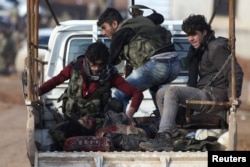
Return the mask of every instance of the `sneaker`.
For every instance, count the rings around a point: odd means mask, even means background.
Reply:
[[[173,149],[173,143],[174,139],[170,133],[166,132],[160,132],[162,133],[157,133],[155,139],[152,139],[146,142],[141,142],[139,146],[140,146],[140,148],[146,151],[172,151]]]

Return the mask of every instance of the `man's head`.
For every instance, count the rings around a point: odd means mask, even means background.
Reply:
[[[119,25],[123,20],[123,19],[120,13],[116,9],[112,8],[107,8],[101,15],[98,20],[97,25],[102,28],[104,36],[108,37],[108,38],[112,39],[113,34],[114,34],[117,29]]]
[[[86,115],[82,117],[81,117],[78,119],[78,123],[83,126],[83,129],[87,131],[85,132],[91,133],[89,132],[93,132],[96,127],[96,121],[93,117]]]
[[[201,44],[204,38],[207,34],[208,33],[212,31],[211,28],[211,26],[206,22],[206,18],[202,15],[190,15],[189,17],[184,20],[182,26],[182,30],[187,34],[188,38],[189,41],[194,48],[198,48]]]
[[[87,59],[89,65],[90,71],[92,75],[97,75],[105,68],[108,63],[109,55],[110,55],[107,47],[104,43],[100,42],[96,42],[88,46],[86,53],[85,54],[85,55]]]

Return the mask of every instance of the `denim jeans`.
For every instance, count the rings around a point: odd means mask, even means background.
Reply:
[[[143,91],[149,88],[159,85],[165,84],[170,82],[177,78],[178,75],[180,70],[180,64],[178,59],[177,57],[170,60],[160,60],[160,61],[156,59],[149,60],[140,67],[134,70],[133,71],[126,79],[126,81],[140,90]],[[131,97],[130,97],[124,93],[116,89],[113,93],[113,97],[114,97],[123,102],[124,107],[124,111],[126,111],[127,106]]]
[[[167,86],[169,87],[165,87],[158,90],[156,97],[157,104],[161,115],[161,119],[159,127],[159,132],[169,132],[171,133],[176,131],[177,129],[176,121],[176,117],[178,110],[179,105],[181,105],[185,106],[186,104],[186,100],[190,99],[197,100],[214,100],[214,96],[208,91],[204,89],[200,89],[191,87],[171,86]],[[190,109],[192,109],[196,111],[207,111],[213,108],[209,105],[190,105]]]

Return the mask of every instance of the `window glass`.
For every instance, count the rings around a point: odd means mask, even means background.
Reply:
[[[88,46],[92,43],[92,39],[90,37],[89,39],[83,38],[74,38],[76,39],[72,39],[70,42],[68,56],[67,64],[72,61],[76,58],[81,55],[84,55]]]
[[[182,36],[184,37],[175,38],[173,42],[174,42],[176,51],[178,52],[178,57],[180,61],[181,68],[181,72],[186,72],[188,71],[187,62],[187,56],[190,45],[190,44],[187,39],[186,36]]]
[[[50,36],[41,36],[40,38],[39,36],[38,43],[40,45],[48,45],[48,43]]]
[[[92,43],[93,43],[93,42],[92,38],[73,38],[70,40],[69,41],[68,54],[67,54],[68,56],[66,64],[67,64],[72,61],[79,56],[84,55],[88,46]],[[110,45],[110,40],[108,39],[102,38],[97,39],[105,43],[108,48]]]
[[[217,1],[219,0],[214,0],[214,10],[215,10],[217,9],[216,14],[217,15],[224,16],[228,16],[229,14],[229,1],[227,0],[221,0]],[[237,1],[235,1],[235,11],[237,8],[236,9],[237,4]],[[219,7],[218,5],[219,3]],[[237,13],[236,11],[235,13]],[[217,8],[218,7],[218,10]]]

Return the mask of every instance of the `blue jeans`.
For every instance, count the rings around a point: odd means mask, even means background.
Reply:
[[[126,81],[140,90],[143,91],[147,89],[155,86],[164,84],[169,83],[175,79],[176,79],[179,73],[180,69],[180,64],[178,59],[177,57],[170,60],[165,60],[167,59],[161,60],[155,59],[149,60],[140,67],[134,70],[133,71],[126,79]],[[126,111],[127,106],[131,97],[120,91],[116,89],[113,94],[114,97],[123,102],[124,107],[124,111]]]
[[[185,106],[186,104],[186,100],[190,99],[197,100],[209,100],[207,101],[216,100],[220,100],[211,93],[211,92],[204,89],[200,89],[191,87],[171,86],[173,87],[169,86],[165,87],[158,90],[156,97],[157,104],[161,115],[161,119],[159,127],[159,132],[168,132],[172,133],[176,131],[177,129],[176,120],[176,116],[178,111],[179,105]],[[190,109],[203,112],[211,110],[216,108],[215,106],[207,105],[190,105]]]

